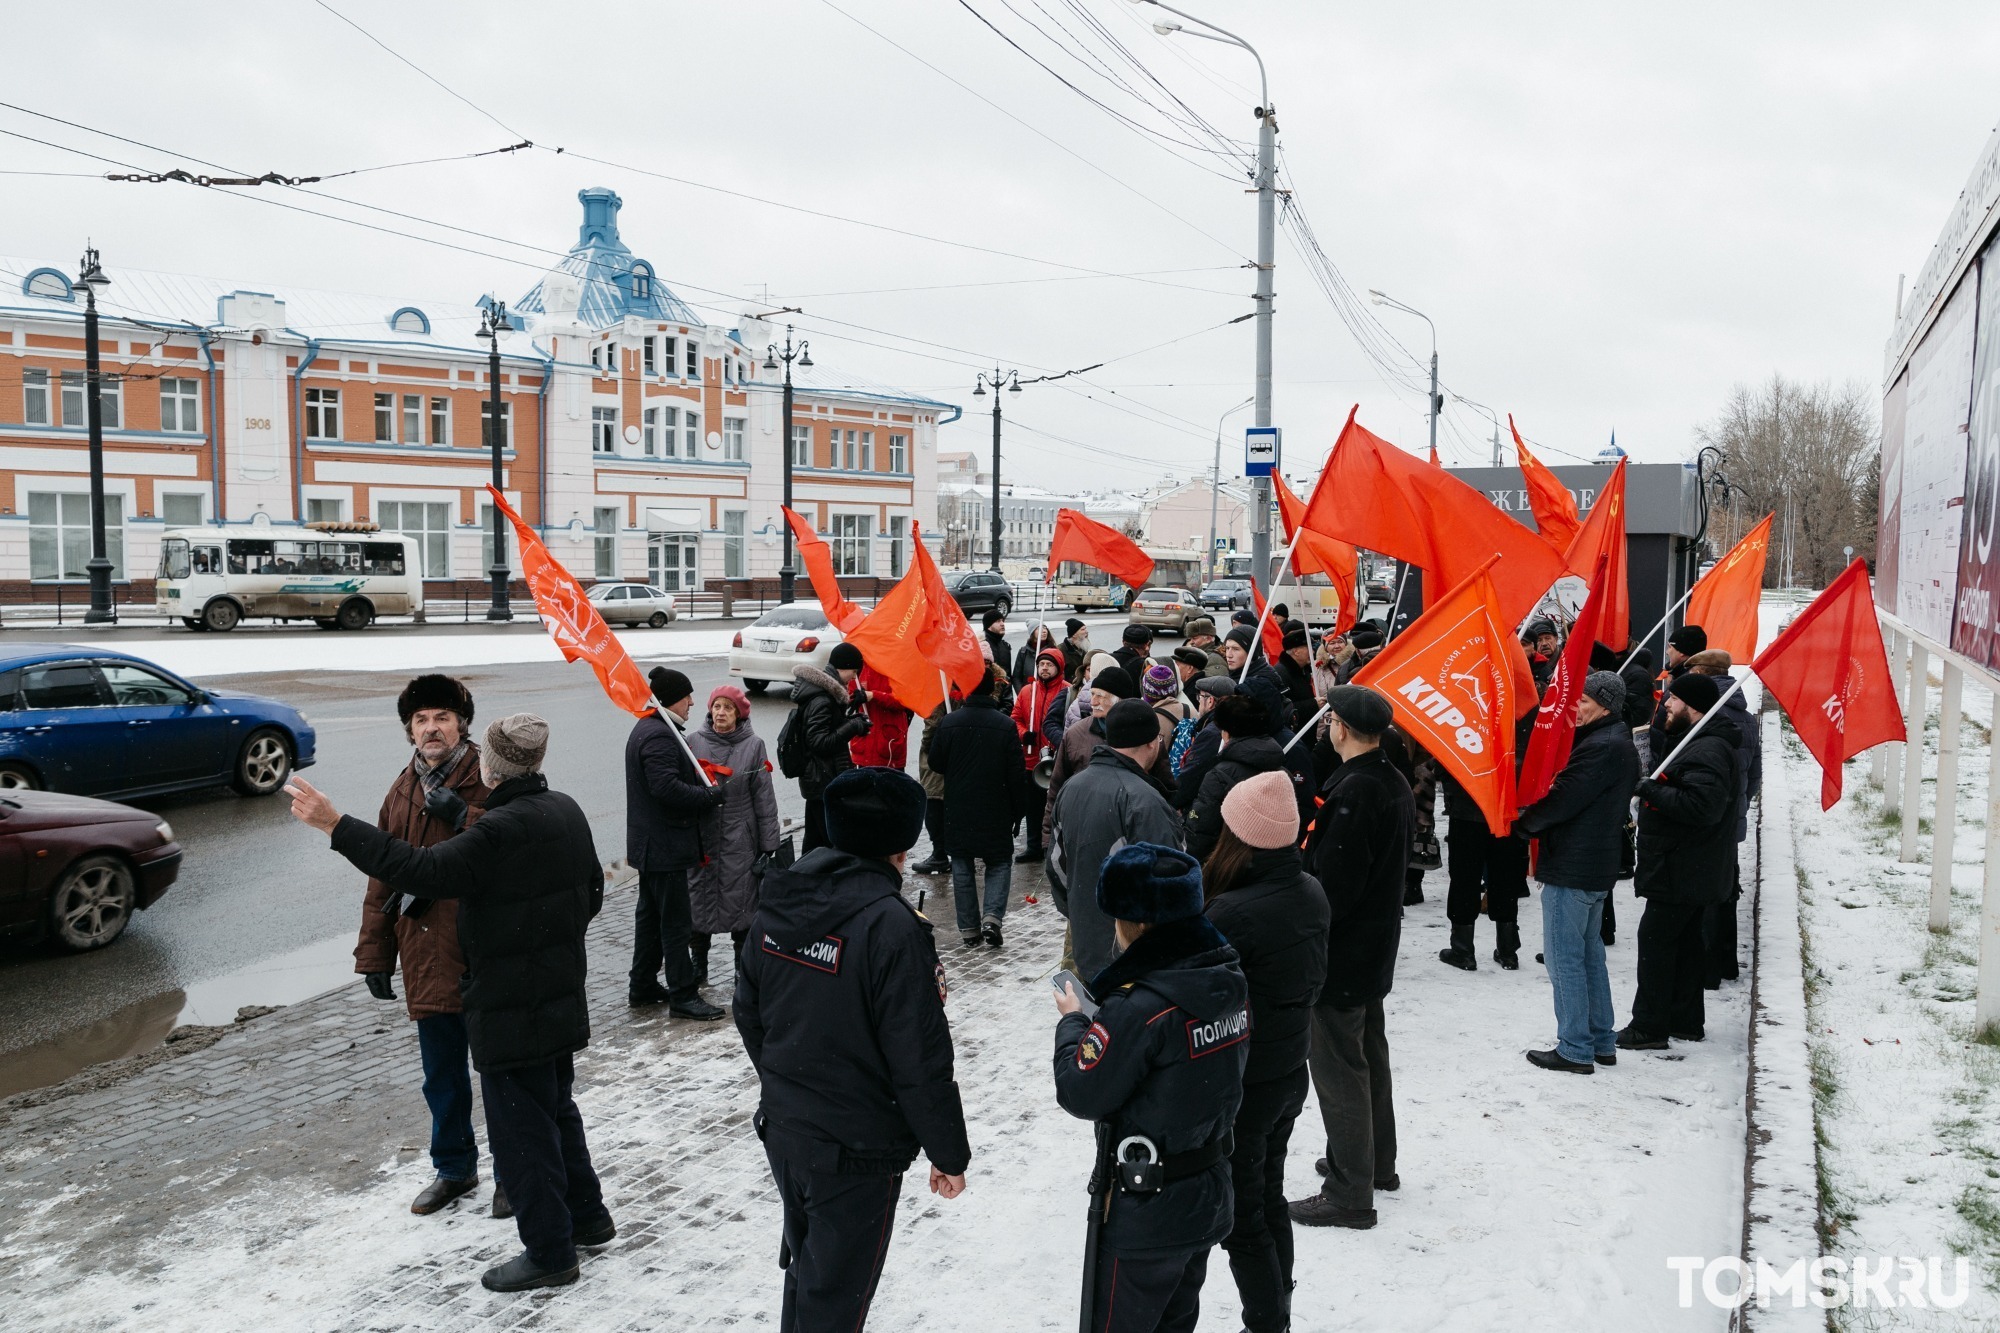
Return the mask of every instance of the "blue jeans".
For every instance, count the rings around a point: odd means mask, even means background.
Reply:
[[[983,907],[975,885],[974,857],[954,855],[950,858],[958,927],[962,935],[979,933],[984,918],[998,922],[1004,920],[1011,887],[1011,846],[1009,853],[994,859],[980,858],[985,864]]]
[[[423,1093],[432,1115],[431,1158],[438,1176],[454,1181],[464,1181],[476,1178],[478,1154],[472,1123],[472,1091],[467,1030],[462,1013],[428,1015],[416,1021],[424,1077]]]
[[[1584,891],[1543,883],[1544,960],[1552,985],[1558,1033],[1557,1051],[1563,1059],[1588,1065],[1596,1055],[1614,1053],[1616,1044],[1615,1020],[1600,929],[1607,892]]]

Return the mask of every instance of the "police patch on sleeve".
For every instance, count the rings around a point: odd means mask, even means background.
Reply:
[[[941,1004],[948,1002],[948,984],[945,970],[941,962],[935,963],[934,975],[937,992]]]
[[[780,944],[766,933],[762,939],[761,947],[765,953],[822,972],[835,975],[839,974],[844,944],[844,938],[830,935],[794,948],[789,948]]]
[[[1250,1016],[1247,1006],[1211,1020],[1192,1019],[1186,1024],[1190,1059],[1197,1059],[1242,1042],[1250,1035]]]
[[[1087,1072],[1100,1063],[1107,1051],[1111,1036],[1101,1023],[1093,1022],[1080,1041],[1076,1051],[1075,1062],[1078,1069]]]

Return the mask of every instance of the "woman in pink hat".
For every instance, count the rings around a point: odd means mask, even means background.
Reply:
[[[705,723],[687,733],[689,747],[697,759],[749,777],[749,781],[728,783],[724,803],[701,816],[702,862],[689,871],[688,885],[692,928],[690,943],[699,985],[709,983],[708,955],[712,935],[728,933],[739,955],[758,903],[758,860],[779,848],[779,824],[774,787],[763,741],[752,730],[748,695],[734,684],[723,684],[710,692]]]

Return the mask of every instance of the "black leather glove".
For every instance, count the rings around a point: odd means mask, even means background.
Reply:
[[[469,809],[464,800],[448,787],[440,786],[426,794],[424,803],[427,813],[449,826],[455,832],[463,830]]]
[[[398,997],[392,986],[392,973],[369,973],[364,975],[364,980],[371,995],[378,1000],[395,1001]]]
[[[760,852],[753,862],[751,873],[753,879],[760,880],[768,873],[774,862],[775,854],[771,852]]]

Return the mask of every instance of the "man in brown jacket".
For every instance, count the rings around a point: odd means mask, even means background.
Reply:
[[[472,1092],[467,1031],[462,1011],[460,980],[466,969],[458,937],[456,901],[406,897],[373,877],[367,883],[360,936],[355,951],[356,969],[376,999],[396,1000],[391,981],[400,958],[409,1017],[416,1022],[424,1077],[423,1092],[432,1115],[431,1156],[437,1176],[412,1202],[411,1212],[430,1215],[478,1185],[478,1152],[472,1125]],[[398,698],[398,712],[415,752],[394,779],[376,824],[391,835],[422,849],[444,842],[479,816],[490,793],[482,781],[479,750],[468,734],[474,711],[473,699],[459,680],[429,673],[411,680]],[[493,1216],[512,1215],[496,1181]]]

